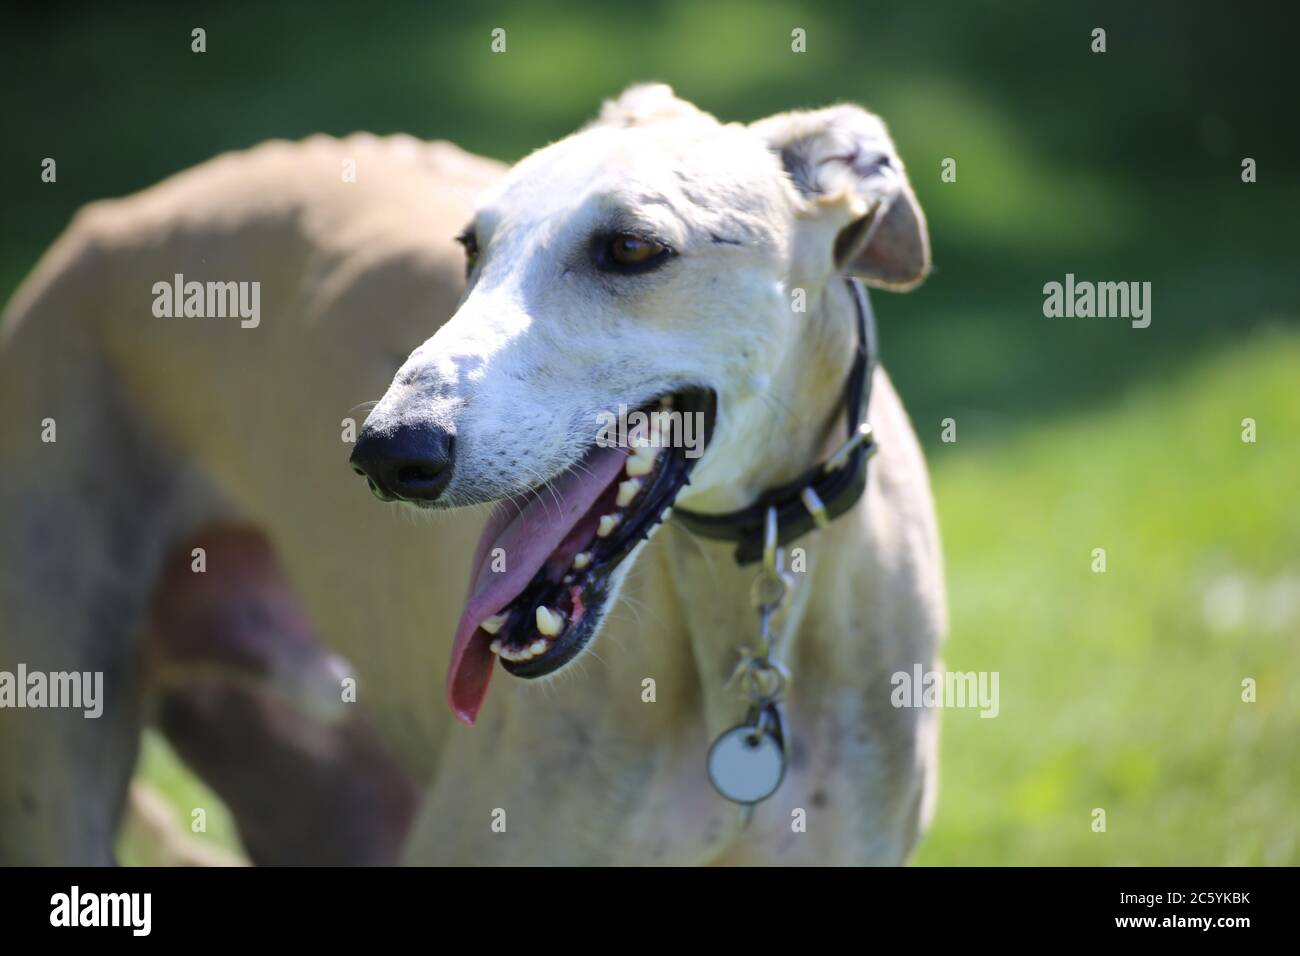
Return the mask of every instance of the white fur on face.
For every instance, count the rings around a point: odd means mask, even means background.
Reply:
[[[465,299],[456,314],[405,362],[372,417],[378,423],[433,421],[455,433],[455,466],[442,502],[459,505],[525,492],[574,464],[595,441],[601,412],[638,404],[689,385],[709,386],[718,394],[719,418],[715,436],[687,491],[698,493],[735,480],[745,472],[755,436],[766,435],[771,413],[764,391],[798,345],[801,329],[789,297],[796,228],[804,203],[769,145],[751,129],[698,115],[639,126],[589,128],[523,159],[482,203],[474,225],[480,256]],[[593,261],[593,242],[625,231],[656,238],[678,253],[657,270],[631,275],[601,272]],[[828,256],[822,281],[832,272]]]

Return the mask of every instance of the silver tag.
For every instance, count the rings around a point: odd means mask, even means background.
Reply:
[[[721,795],[727,799],[740,804],[753,804],[768,798],[776,791],[785,776],[786,760],[778,719],[762,721],[766,729],[760,730],[755,721],[740,725],[725,732],[715,741],[709,752],[707,766],[711,782]]]

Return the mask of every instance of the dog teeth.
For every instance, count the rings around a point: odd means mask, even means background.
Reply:
[[[489,649],[499,657],[512,662],[522,662],[531,660],[546,652],[550,646],[548,640],[540,639],[525,648],[514,649],[505,646],[501,640],[493,641]]]
[[[490,616],[480,623],[479,627],[490,634],[496,634],[506,622],[508,618],[509,614],[504,612]]]
[[[634,449],[625,465],[625,471],[630,478],[636,478],[648,474],[653,468],[659,449],[653,446],[642,446]]]
[[[616,500],[616,506],[621,507],[628,507],[642,489],[643,484],[640,480],[633,478],[622,482],[618,486],[618,490]]]
[[[660,518],[660,522],[667,522],[671,516],[672,512],[672,508],[668,507],[661,513]]]
[[[603,538],[608,537],[615,529],[621,521],[621,515],[617,514],[608,514],[600,517],[597,532],[597,536]]]
[[[580,552],[573,557],[572,566],[575,570],[582,570],[591,564],[592,556],[591,552]]]
[[[543,605],[539,605],[536,611],[536,623],[539,633],[548,637],[554,637],[560,635],[564,622],[562,617]],[[545,642],[534,642],[533,648],[538,643],[545,644]]]
[[[526,649],[515,650],[505,645],[500,639],[491,642],[490,650],[499,657],[505,660],[513,662],[530,659],[533,655]]]

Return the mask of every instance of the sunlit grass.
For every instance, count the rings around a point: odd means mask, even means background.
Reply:
[[[949,571],[953,626],[945,663],[954,670],[999,670],[1002,713],[991,721],[966,711],[944,714],[941,800],[933,830],[917,859],[920,863],[1017,864],[1295,864],[1300,858],[1300,761],[1295,760],[1300,698],[1293,691],[1300,668],[1300,512],[1296,500],[1300,428],[1300,335],[1265,332],[1235,351],[1183,369],[1175,378],[1140,387],[1091,415],[1042,426],[1002,441],[974,430],[932,456]],[[1242,443],[1242,418],[1257,419],[1258,442]],[[1244,678],[1256,680],[1258,702],[1242,702]],[[1106,833],[1091,830],[1093,808],[1106,810]],[[1106,549],[1106,573],[1091,571],[1096,547]]]
[[[194,841],[243,857],[233,818],[229,811],[216,795],[189,771],[162,737],[151,729],[144,734],[135,779],[147,785],[169,806],[172,838]],[[160,857],[158,842],[149,831],[138,826],[138,807],[128,810],[128,820],[120,835],[117,848],[119,862],[124,865],[163,865],[174,862]]]

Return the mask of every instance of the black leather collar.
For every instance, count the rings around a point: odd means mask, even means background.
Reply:
[[[860,498],[866,486],[868,459],[878,450],[869,425],[862,421],[869,404],[872,379],[877,363],[875,321],[866,292],[857,279],[846,279],[855,307],[858,344],[845,387],[843,401],[849,441],[827,461],[813,466],[792,482],[766,491],[747,508],[720,514],[704,514],[675,506],[672,516],[694,534],[709,538],[736,542],[735,559],[742,567],[762,558],[766,516],[770,508],[776,508],[779,542],[782,547],[849,510]]]

